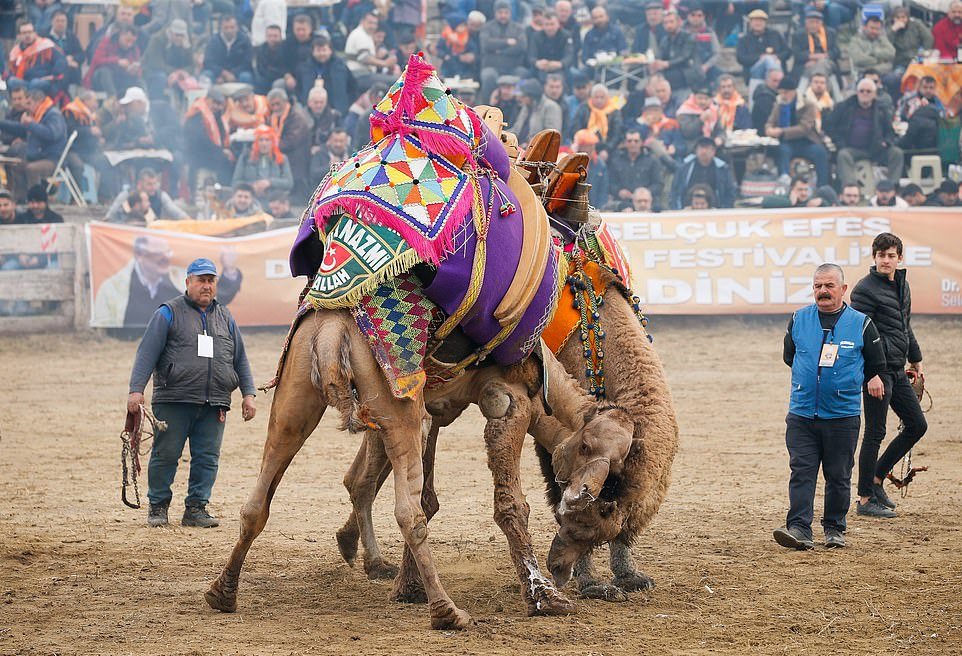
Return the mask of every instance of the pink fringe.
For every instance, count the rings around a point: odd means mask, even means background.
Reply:
[[[473,201],[473,186],[467,183],[459,199],[451,209],[447,222],[441,231],[433,240],[427,238],[414,228],[372,202],[363,198],[343,197],[336,196],[315,209],[314,218],[317,224],[321,225],[336,212],[341,211],[355,218],[361,216],[367,221],[389,228],[398,232],[423,260],[435,265],[439,264],[448,252],[453,251],[455,234],[469,217]]]
[[[444,156],[457,155],[470,159],[473,155],[470,145],[463,139],[455,136],[426,129],[415,129],[416,134],[426,151]]]

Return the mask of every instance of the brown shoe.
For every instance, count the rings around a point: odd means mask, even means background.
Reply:
[[[564,208],[577,182],[586,176],[589,160],[589,156],[585,153],[569,153],[562,157],[557,166],[549,175],[546,185],[545,196],[547,200],[546,207],[549,213],[556,213]]]
[[[541,182],[540,170],[542,170],[538,163],[548,162],[554,164],[557,160],[561,142],[561,135],[559,131],[551,129],[545,129],[533,136],[518,162],[518,167],[528,183],[533,184]]]

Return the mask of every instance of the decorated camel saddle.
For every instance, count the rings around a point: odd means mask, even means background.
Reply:
[[[398,398],[413,395],[430,379],[444,380],[489,357],[502,366],[520,362],[532,352],[555,312],[564,281],[560,250],[553,245],[546,213],[531,188],[512,165],[499,137],[441,83],[434,69],[417,54],[371,114],[371,141],[323,178],[305,212],[290,258],[292,274],[312,277],[300,310],[350,309]],[[440,356],[442,343],[455,336],[471,346]]]

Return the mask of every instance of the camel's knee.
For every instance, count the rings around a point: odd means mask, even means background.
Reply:
[[[395,514],[396,519],[406,543],[413,546],[423,543],[428,538],[427,518],[421,513],[409,513],[401,511],[396,511]]]
[[[517,403],[515,396],[511,389],[503,385],[495,383],[487,386],[482,390],[478,404],[484,416],[489,420],[493,420],[505,418]]]
[[[496,523],[501,527],[512,524],[527,524],[530,512],[530,507],[524,498],[520,499],[506,494],[500,495],[495,499],[494,510],[494,518]]]

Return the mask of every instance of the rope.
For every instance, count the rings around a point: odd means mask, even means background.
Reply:
[[[141,472],[140,456],[148,454],[146,450],[140,451],[142,441],[146,442],[155,437],[158,433],[167,429],[167,422],[158,420],[148,408],[140,404],[138,413],[128,413],[124,429],[120,435],[122,443],[121,461],[122,467],[122,479],[121,498],[123,503],[130,508],[139,509],[141,505],[137,475]],[[149,422],[151,427],[147,432],[148,436],[147,440],[142,440],[143,426],[145,419]],[[127,488],[133,486],[135,501],[131,502],[128,497]]]
[[[900,462],[900,475],[897,479],[891,472],[885,477],[899,490],[901,498],[906,498],[908,494],[908,487],[917,473],[927,471],[928,466],[912,467],[912,460],[913,450],[910,449]],[[920,410],[923,398],[928,397],[928,407],[921,410],[924,414],[928,412],[934,407],[934,401],[929,391],[925,388],[924,375],[909,369],[906,373],[920,403]],[[897,432],[901,432],[904,427],[904,423],[900,421]]]

